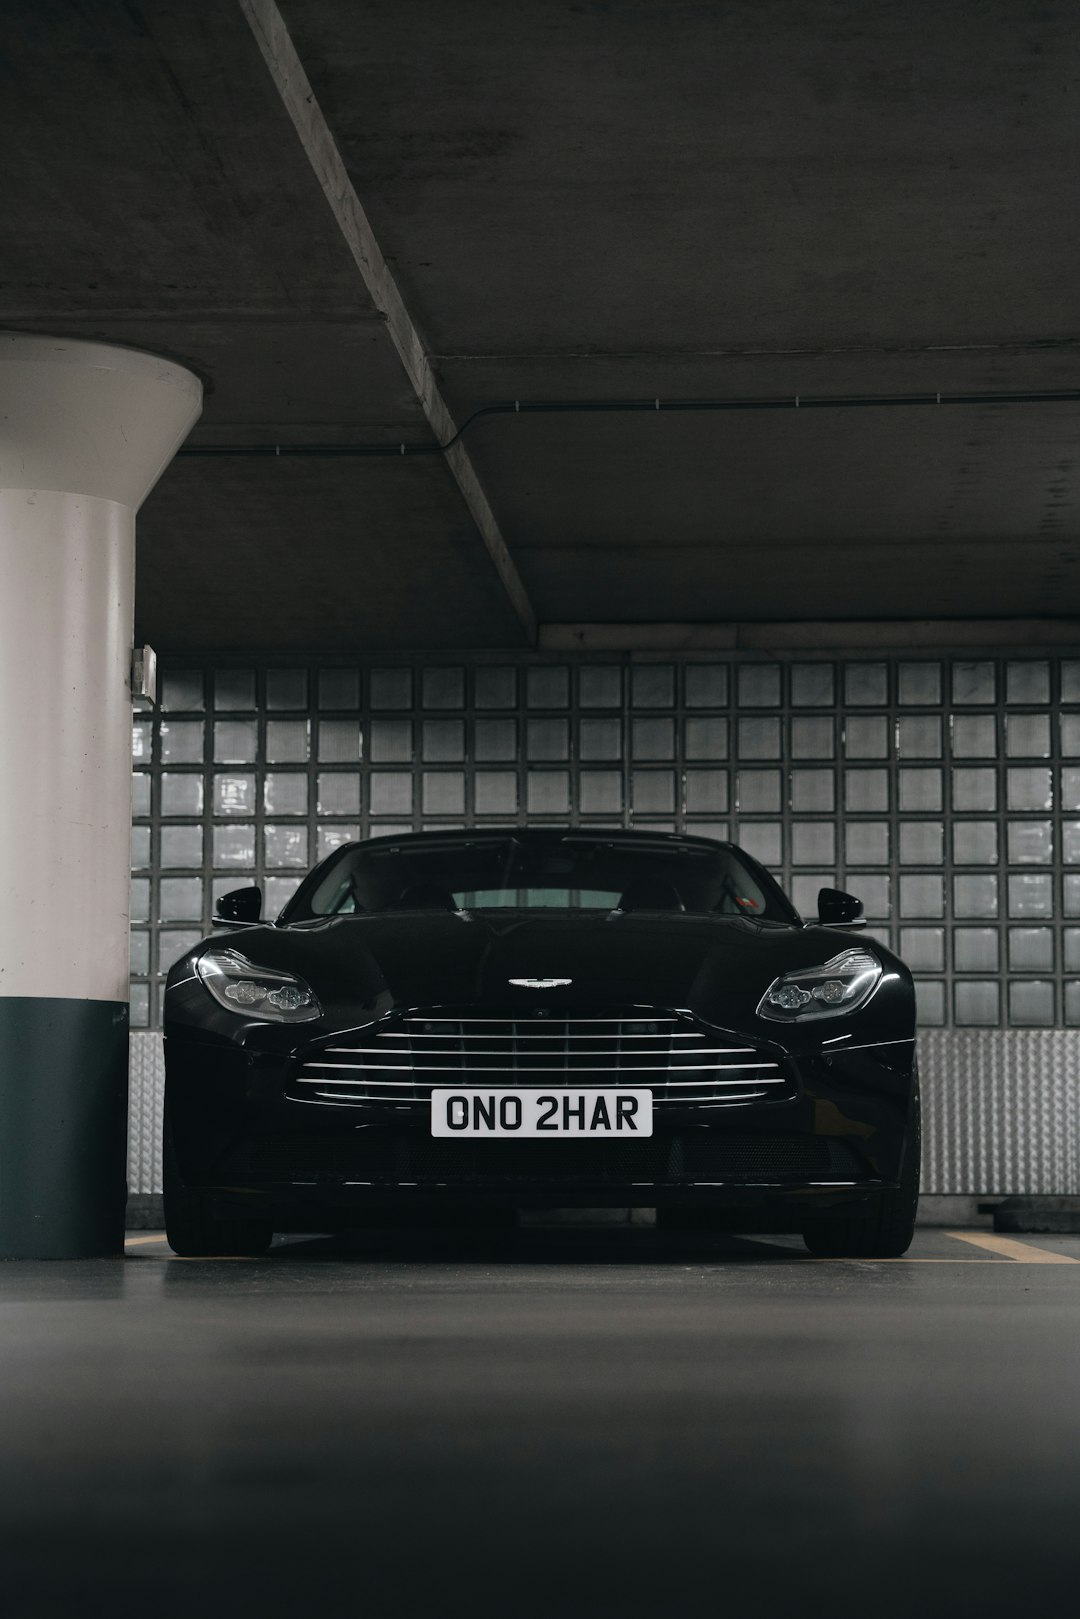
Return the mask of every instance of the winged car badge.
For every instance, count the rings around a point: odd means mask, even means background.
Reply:
[[[511,986],[539,990],[545,990],[568,986],[574,981],[570,978],[540,977],[525,977],[521,978],[510,978],[508,981]]]

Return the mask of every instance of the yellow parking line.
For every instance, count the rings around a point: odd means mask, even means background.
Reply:
[[[1076,1258],[1044,1249],[1030,1243],[999,1235],[964,1231],[948,1231],[946,1235],[1018,1262],[1030,1264],[1075,1264],[1080,1263]]]
[[[135,1237],[129,1236],[125,1238],[125,1246],[134,1246],[144,1244],[159,1244],[163,1243],[167,1240],[163,1234],[158,1234]]]

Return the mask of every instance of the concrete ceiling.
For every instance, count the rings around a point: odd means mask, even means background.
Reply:
[[[280,0],[124,4],[113,0],[12,0],[0,68],[0,325],[137,343],[186,361],[206,379],[209,397],[192,447],[354,442],[431,445],[476,407],[495,401],[1061,391],[1079,387],[1080,13],[1071,1],[817,0],[573,3],[562,0]],[[1080,615],[1080,545],[1076,501],[1080,406],[1060,403],[730,413],[509,415],[482,420],[450,457],[178,459],[140,516],[139,633],[163,650],[227,647],[523,646],[541,623],[1022,617]]]

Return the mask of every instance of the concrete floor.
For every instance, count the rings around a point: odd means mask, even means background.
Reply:
[[[5,1616],[154,1615],[545,1616],[876,1614],[1000,1616],[1074,1609],[1080,1584],[1080,1239],[920,1233],[909,1262],[813,1262],[794,1240],[679,1238],[626,1228],[361,1238],[352,1249],[320,1239],[282,1242],[265,1261],[180,1261],[151,1233],[130,1239],[126,1261],[0,1266],[0,1587]]]

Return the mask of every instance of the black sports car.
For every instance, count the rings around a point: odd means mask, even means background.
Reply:
[[[431,1216],[549,1206],[652,1206],[661,1224],[800,1232],[817,1255],[900,1255],[912,1239],[919,1178],[919,1114],[913,981],[902,962],[879,944],[858,941],[862,905],[846,893],[822,888],[817,922],[805,924],[767,871],[733,845],[673,834],[547,829],[419,833],[345,845],[311,871],[275,923],[260,922],[261,892],[243,888],[220,901],[218,925],[231,930],[199,944],[171,969],[166,994],[165,1208],[169,1241],[178,1254],[262,1252],[276,1230],[327,1230],[370,1223],[405,1206]]]

